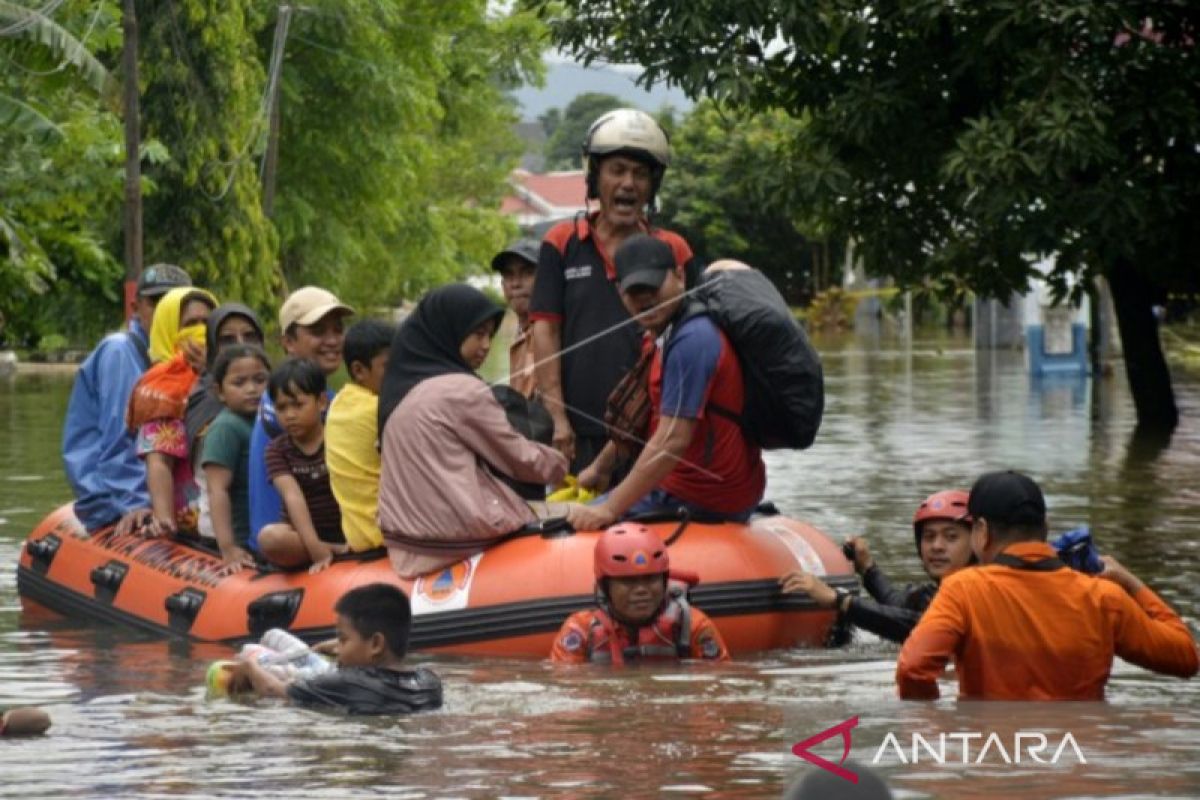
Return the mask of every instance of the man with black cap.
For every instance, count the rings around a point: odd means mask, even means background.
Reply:
[[[507,303],[516,316],[518,330],[509,348],[509,385],[526,398],[532,398],[536,391],[535,359],[530,334],[529,310],[541,243],[533,239],[523,238],[496,254],[491,263],[492,269],[500,273],[502,291]]]
[[[947,575],[929,608],[909,637],[898,658],[896,677],[901,698],[937,699],[937,680],[950,658],[955,659],[960,699],[1024,700],[1102,700],[1115,655],[1150,670],[1186,678],[1198,672],[1197,648],[1185,623],[1159,597],[1113,558],[1104,556],[1105,570],[1097,577],[1067,568],[1047,542],[1046,507],[1040,487],[1025,475],[1008,471],[985,474],[974,483],[967,506],[972,522],[972,547],[982,566]]]
[[[90,532],[117,521],[130,511],[149,506],[144,463],[136,455],[134,437],[125,424],[126,409],[134,386],[149,365],[148,336],[155,308],[162,296],[172,289],[191,285],[190,275],[181,268],[170,264],[156,264],[143,270],[137,283],[136,300],[127,330],[109,334],[89,355],[76,374],[64,424],[62,449],[65,471],[76,498],[74,509],[77,517]]]
[[[759,448],[746,439],[739,421],[745,398],[742,370],[731,342],[701,306],[686,303],[685,266],[679,265],[669,244],[650,235],[638,234],[628,239],[615,253],[615,270],[624,305],[649,336],[657,339],[649,372],[649,417],[646,443],[628,475],[598,505],[570,505],[568,516],[575,528],[602,529],[624,515],[664,508],[687,508],[694,512],[743,521],[756,509],[765,488],[765,468]],[[580,486],[598,489],[606,487],[617,464],[617,444],[610,441],[580,477]]]

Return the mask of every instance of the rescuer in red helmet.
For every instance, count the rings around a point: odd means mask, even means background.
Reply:
[[[729,660],[727,648],[716,626],[703,612],[690,606],[684,592],[670,586],[668,548],[653,531],[638,523],[626,522],[611,527],[598,538],[594,553],[597,608],[574,613],[562,626],[552,647],[551,660],[560,663],[599,663],[610,664],[688,658],[721,661]]]
[[[799,570],[790,572],[781,579],[783,593],[807,592],[819,606],[837,609],[842,620],[894,642],[903,642],[916,624],[936,593],[941,580],[947,575],[974,562],[970,546],[971,519],[967,509],[968,492],[961,490],[944,490],[931,495],[920,504],[913,517],[913,530],[918,556],[931,581],[895,588],[874,561],[865,540],[860,537],[848,538],[844,549],[848,557],[853,556],[854,565],[870,598],[856,597],[842,590],[834,590],[814,575]]]

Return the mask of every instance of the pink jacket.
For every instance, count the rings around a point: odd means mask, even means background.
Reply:
[[[514,430],[485,382],[466,374],[449,374],[427,379],[413,388],[387,420],[381,443],[382,467],[379,500],[379,522],[394,567],[401,577],[411,578],[473,556],[498,538],[537,519],[530,507],[489,469],[488,465],[522,482],[559,483],[568,470],[567,458],[552,448],[529,441]]]

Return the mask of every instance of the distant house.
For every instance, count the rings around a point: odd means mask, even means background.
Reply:
[[[581,170],[563,171],[538,174],[519,169],[511,174],[509,180],[513,192],[502,200],[501,213],[514,217],[523,232],[541,235],[557,220],[573,217],[576,213],[587,210],[585,173]]]

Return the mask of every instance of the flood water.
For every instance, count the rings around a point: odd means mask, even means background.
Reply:
[[[342,719],[265,703],[258,706],[206,700],[201,686],[207,661],[229,654],[224,648],[149,639],[118,630],[22,613],[13,570],[22,540],[44,514],[70,497],[59,464],[58,441],[71,378],[22,376],[0,386],[0,706],[37,702],[51,712],[55,726],[43,740],[0,740],[0,797],[622,798],[627,797],[779,798],[790,780],[812,768],[791,753],[792,744],[857,715],[851,757],[883,772],[899,798],[1200,797],[1200,681],[1182,682],[1117,663],[1106,703],[1016,704],[901,703],[892,686],[895,647],[865,635],[845,649],[777,651],[716,668],[697,666],[631,669],[554,669],[548,663],[413,657],[432,665],[444,678],[446,704],[442,712],[401,719]],[[833,535],[866,534],[880,563],[898,580],[920,576],[909,519],[920,498],[943,487],[965,486],[982,470],[1013,467],[1027,471],[1043,483],[1055,531],[1089,523],[1103,551],[1117,556],[1196,626],[1200,603],[1200,376],[1175,373],[1183,422],[1167,450],[1130,447],[1133,413],[1123,378],[1031,383],[1020,354],[976,355],[965,339],[919,339],[913,346],[845,337],[819,341],[827,374],[827,411],[818,444],[806,452],[769,455],[769,495],[785,514],[812,522]],[[1040,756],[1047,762],[1069,732],[1079,750],[1065,749],[1055,764],[1016,758],[1015,734],[1041,733],[1050,743]],[[943,764],[922,748],[912,763],[913,734],[938,745],[938,734],[981,734],[979,739],[952,738]],[[835,737],[813,751],[837,761],[842,747]],[[990,734],[1002,745],[979,755]],[[943,696],[954,697],[953,683],[942,682]],[[891,734],[903,749],[883,747]]]

